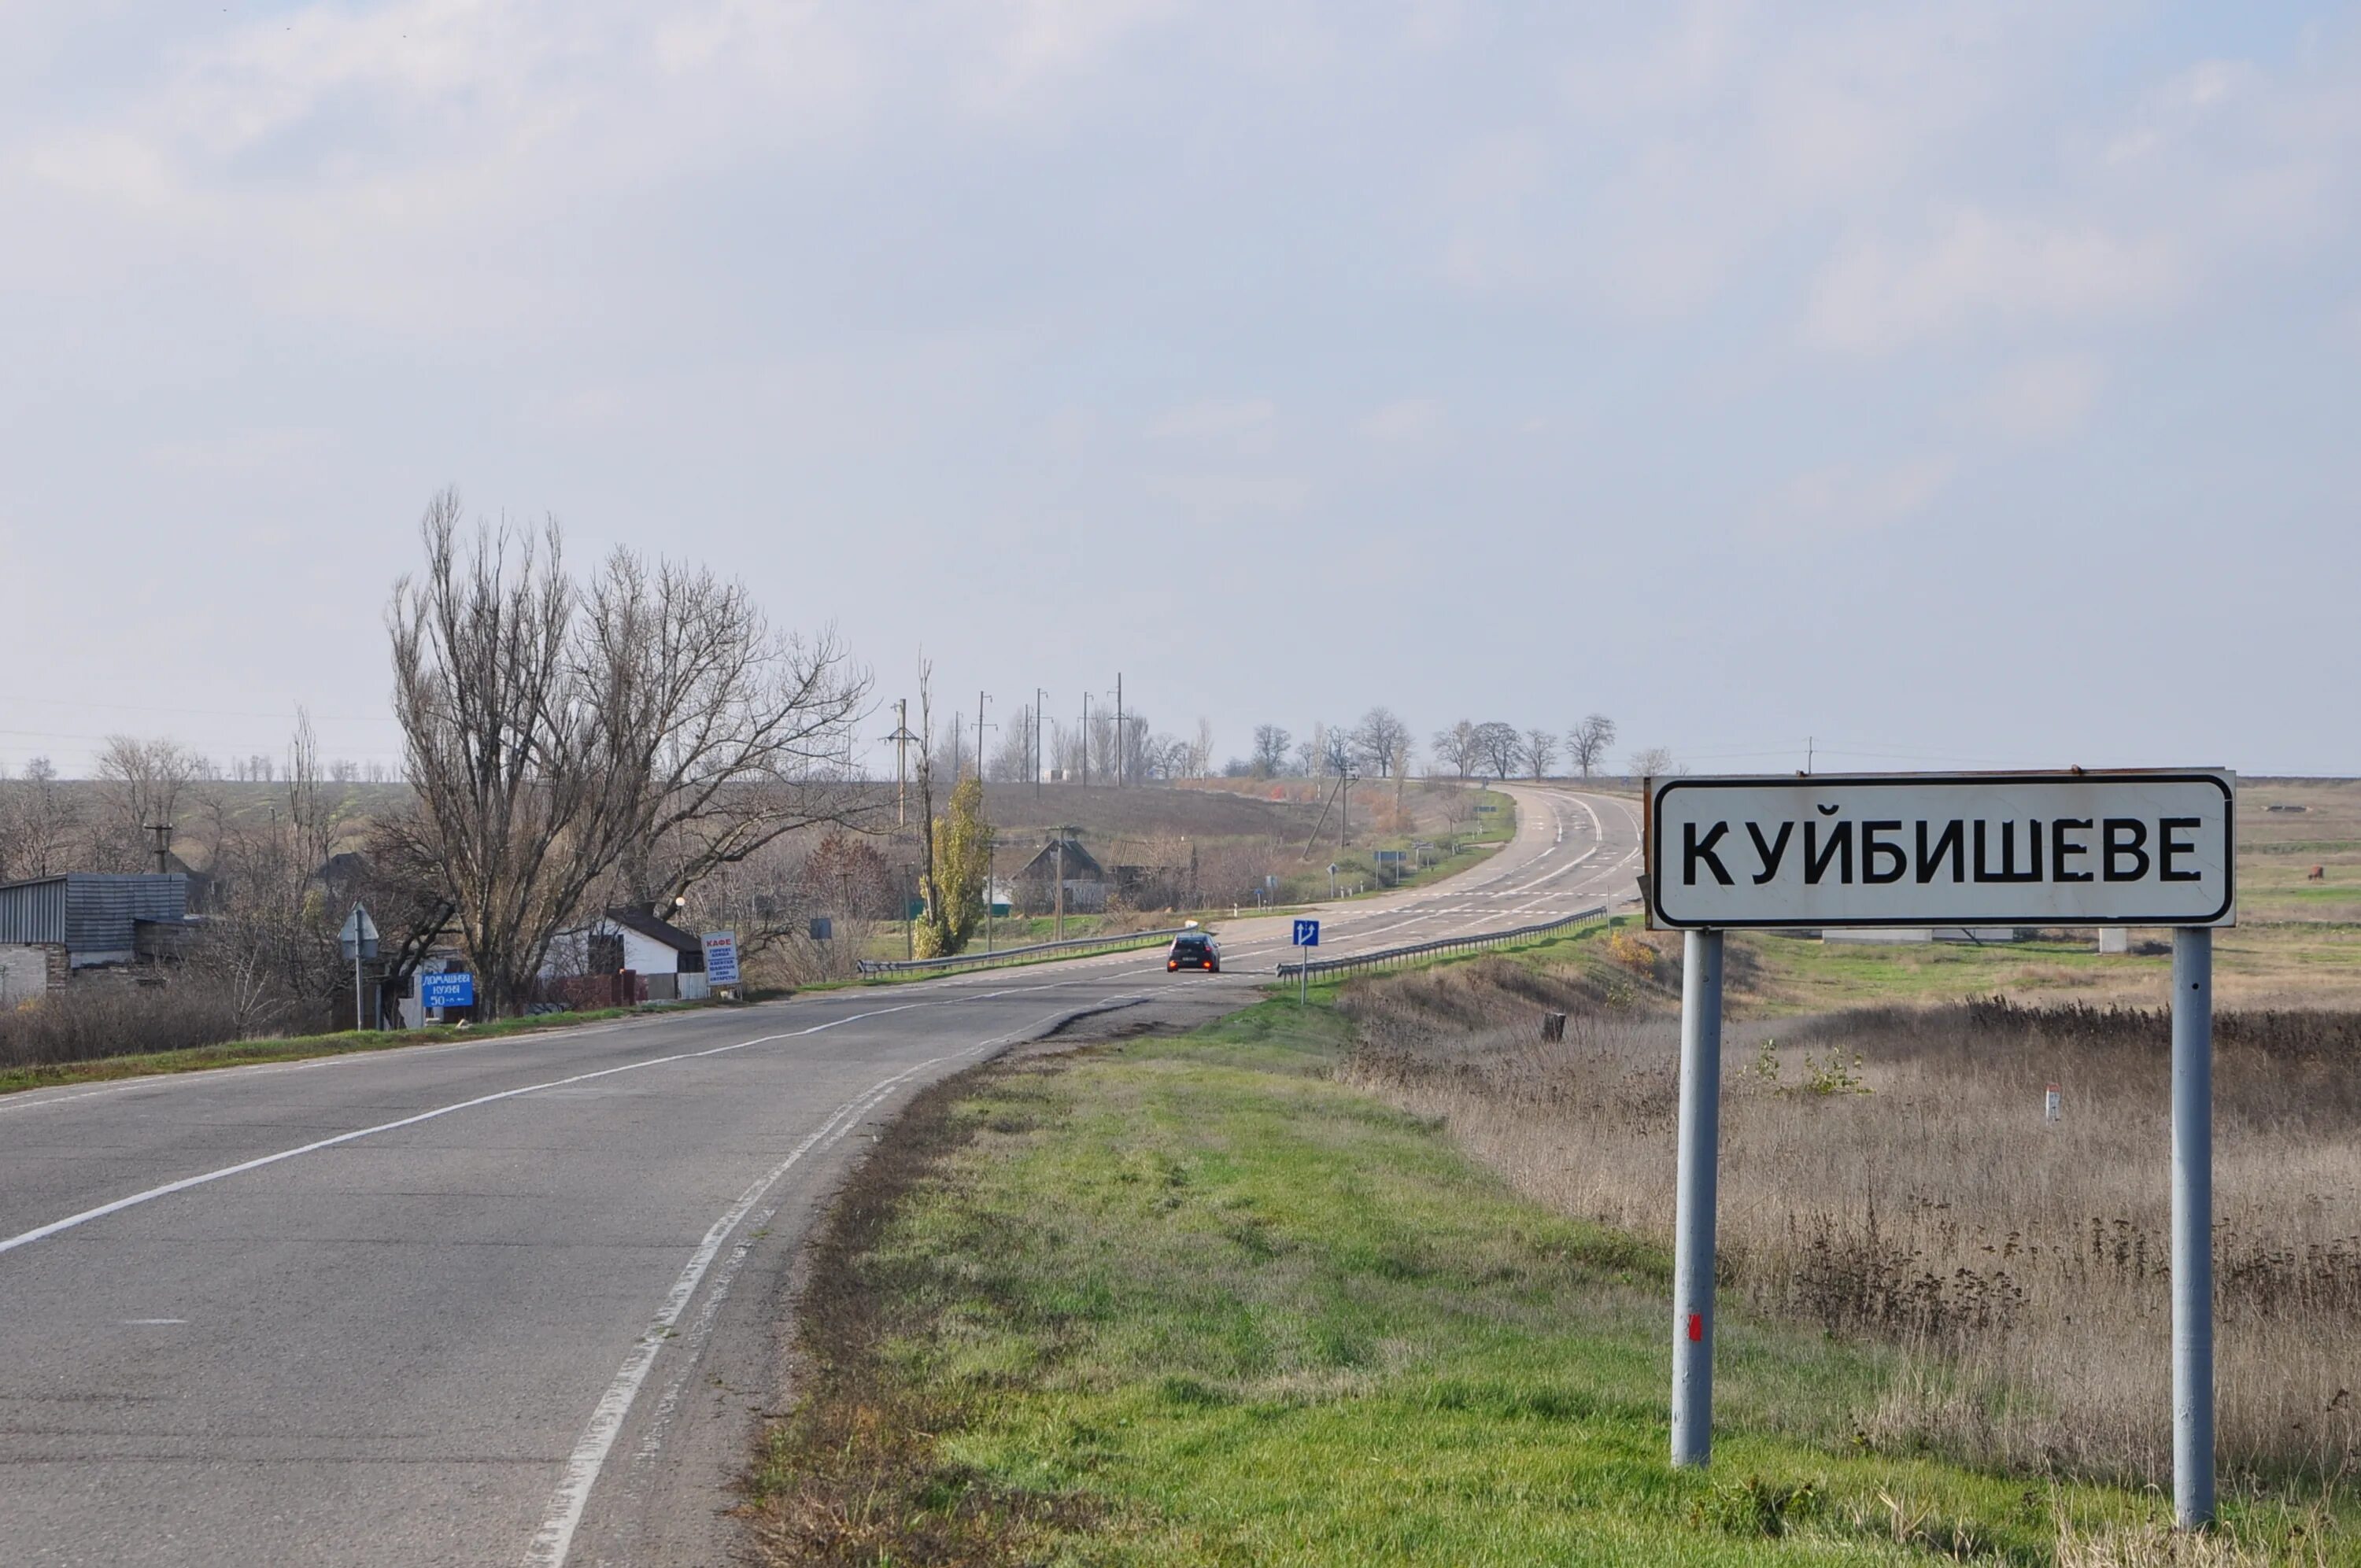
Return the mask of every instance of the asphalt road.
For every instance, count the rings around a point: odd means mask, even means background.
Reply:
[[[1223,922],[1225,974],[1167,976],[1157,954],[1131,954],[511,1036],[0,1098],[0,1564],[716,1564],[738,1561],[727,1508],[758,1417],[784,1398],[786,1282],[797,1245],[864,1144],[884,1134],[903,1100],[929,1080],[1085,1018],[1194,1023],[1246,1003],[1290,950],[1283,919]],[[1327,908],[1322,956],[1521,924],[1629,896],[1637,869],[1636,807],[1611,797],[1523,787],[1518,840],[1482,866],[1435,888]]]

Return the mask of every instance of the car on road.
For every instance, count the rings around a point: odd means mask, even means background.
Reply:
[[[1209,931],[1189,929],[1177,936],[1168,952],[1168,973],[1187,969],[1199,969],[1217,973],[1221,970],[1221,958],[1218,944]]]

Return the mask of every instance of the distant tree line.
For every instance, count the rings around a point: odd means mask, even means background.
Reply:
[[[1618,732],[1613,719],[1594,712],[1563,732],[1544,728],[1521,728],[1506,722],[1462,720],[1431,736],[1425,771],[1431,777],[1550,778],[1561,758],[1586,781],[1604,771]],[[1299,739],[1279,724],[1264,723],[1254,728],[1250,752],[1229,761],[1223,770],[1226,776],[1257,778],[1330,776],[1349,772],[1365,776],[1405,776],[1415,761],[1411,730],[1389,707],[1376,707],[1349,727],[1315,724],[1308,737]],[[1629,771],[1637,775],[1666,772],[1671,764],[1671,753],[1657,747],[1632,755]]]

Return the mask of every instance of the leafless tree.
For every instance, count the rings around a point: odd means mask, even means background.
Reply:
[[[156,828],[161,826],[169,848],[189,789],[209,771],[203,757],[170,740],[144,740],[119,734],[108,738],[96,761],[98,786],[90,828],[89,859],[92,869],[133,872],[155,868]]]
[[[1030,707],[1020,710],[1005,722],[1000,740],[993,751],[987,773],[988,778],[996,782],[1022,782],[1031,779],[1034,768],[1036,716]]]
[[[1263,778],[1276,777],[1286,770],[1292,740],[1288,730],[1277,724],[1257,725],[1253,732],[1253,749],[1251,766],[1254,776]]]
[[[1405,761],[1411,740],[1409,729],[1389,708],[1379,705],[1367,710],[1349,736],[1352,753],[1369,775],[1383,777],[1394,773],[1399,763]]]
[[[669,562],[653,568],[618,550],[586,593],[566,575],[555,519],[534,534],[482,527],[462,546],[458,496],[446,489],[431,503],[421,528],[428,561],[423,576],[399,582],[388,614],[409,774],[419,796],[423,850],[440,866],[490,1007],[503,1011],[522,999],[558,928],[582,913],[585,894],[610,875],[634,902],[666,906],[704,877],[798,827],[850,814],[862,800],[842,764],[844,733],[858,714],[868,685],[830,630],[809,641],[774,634],[742,587]]]
[[[1052,719],[1049,723],[1048,768],[1061,772],[1066,781],[1072,782],[1081,779],[1084,758],[1084,734],[1080,725]]]
[[[1627,763],[1630,773],[1636,777],[1644,778],[1671,776],[1677,771],[1672,752],[1667,748],[1657,746],[1636,751],[1631,756]]]
[[[1484,762],[1484,751],[1477,737],[1477,725],[1463,718],[1447,729],[1437,731],[1432,740],[1432,751],[1434,757],[1451,767],[1457,777],[1469,778]]]
[[[1474,739],[1481,762],[1503,782],[1518,770],[1524,759],[1524,740],[1514,726],[1501,721],[1490,721],[1474,726]]]
[[[74,797],[60,784],[55,768],[47,757],[31,758],[21,779],[0,784],[0,880],[45,876],[69,869],[74,841],[82,828]]]
[[[1295,750],[1296,771],[1304,777],[1317,776],[1328,771],[1328,759],[1332,751],[1328,728],[1324,723],[1315,722],[1310,735],[1297,742]]]
[[[1527,730],[1525,740],[1525,756],[1533,778],[1538,781],[1546,777],[1556,754],[1557,740],[1554,731],[1537,728]]]
[[[1184,772],[1186,777],[1202,779],[1210,776],[1213,765],[1214,743],[1213,728],[1209,718],[1201,716],[1197,721],[1193,737],[1189,742]]]
[[[1617,727],[1612,719],[1602,714],[1593,713],[1573,727],[1567,734],[1568,758],[1578,769],[1587,782],[1596,768],[1605,764],[1609,749],[1617,738]]]

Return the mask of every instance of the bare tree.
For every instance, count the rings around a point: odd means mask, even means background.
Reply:
[[[1554,731],[1537,728],[1527,730],[1525,740],[1525,755],[1534,780],[1539,781],[1546,777],[1556,754],[1557,740]]]
[[[1513,725],[1499,721],[1490,721],[1474,726],[1475,743],[1483,764],[1503,782],[1518,770],[1524,758],[1524,740]]]
[[[1253,775],[1261,778],[1276,777],[1286,770],[1292,740],[1290,731],[1278,724],[1257,724],[1253,732],[1253,750],[1250,764]]]
[[[1327,771],[1327,759],[1332,750],[1327,727],[1324,723],[1315,722],[1311,734],[1296,743],[1294,757],[1297,773],[1307,777],[1317,776]]]
[[[479,527],[470,548],[460,545],[458,496],[447,489],[432,501],[421,527],[428,562],[423,577],[400,581],[388,613],[409,774],[420,798],[423,849],[438,866],[494,1010],[522,999],[557,929],[584,913],[584,895],[610,873],[632,901],[666,906],[716,868],[740,860],[795,828],[847,815],[862,799],[842,766],[843,740],[868,687],[830,631],[809,642],[773,634],[742,587],[668,562],[652,571],[635,555],[617,551],[586,595],[564,572],[562,532],[551,519],[535,536]]]
[[[1193,738],[1189,741],[1184,777],[1202,779],[1210,776],[1213,765],[1214,743],[1213,728],[1209,718],[1201,716],[1197,721]]]
[[[0,880],[46,876],[68,869],[71,847],[82,825],[74,796],[60,785],[56,769],[46,756],[31,758],[21,779],[0,784]]]
[[[1432,752],[1436,759],[1448,764],[1459,778],[1469,778],[1483,763],[1484,751],[1477,738],[1478,726],[1463,718],[1448,729],[1437,731],[1432,740]]]
[[[1567,733],[1568,757],[1579,770],[1587,782],[1596,768],[1605,764],[1609,749],[1617,738],[1616,723],[1605,715],[1593,713],[1583,719]]]
[[[90,823],[89,859],[94,870],[147,871],[154,868],[158,828],[161,827],[166,848],[171,842],[189,787],[203,777],[208,768],[201,756],[170,740],[145,740],[119,734],[109,737],[97,759],[96,773],[100,784]]]
[[[1646,778],[1670,776],[1676,771],[1673,754],[1668,748],[1658,746],[1635,751],[1631,756],[1627,764],[1630,772],[1634,777]]]
[[[1020,782],[1031,779],[1034,764],[1037,716],[1029,707],[1019,710],[1004,726],[999,742],[994,750],[986,776],[995,782]]]
[[[1379,705],[1367,710],[1349,736],[1354,757],[1362,763],[1366,772],[1376,776],[1388,776],[1396,772],[1398,763],[1405,760],[1411,740],[1409,729],[1389,708]]]

